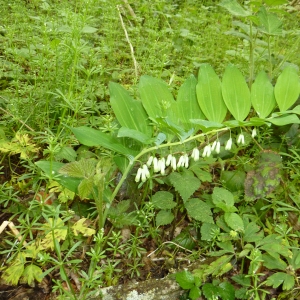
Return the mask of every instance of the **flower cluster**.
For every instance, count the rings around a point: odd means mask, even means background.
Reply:
[[[154,173],[160,173],[161,175],[165,175],[165,168],[171,166],[172,170],[176,170],[177,168],[182,167],[189,168],[189,157],[187,153],[183,153],[179,158],[177,163],[175,155],[170,154],[165,158],[158,158],[154,156],[150,156],[146,164],[139,168],[136,175],[135,180],[137,182],[141,181],[144,182],[150,177],[149,167],[153,166]],[[213,151],[218,154],[220,153],[221,145],[218,139],[211,144],[207,144],[204,148],[202,153],[202,157],[209,157]],[[200,158],[200,150],[196,147],[192,150],[191,157],[194,161],[198,161]],[[242,132],[237,136],[237,144],[245,145],[245,138]],[[225,150],[231,150],[233,143],[231,136],[225,144]],[[253,139],[257,133],[255,127],[252,132]]]

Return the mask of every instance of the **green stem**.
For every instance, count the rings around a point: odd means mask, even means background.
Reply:
[[[254,77],[254,49],[253,34],[252,21],[250,21],[250,45],[249,62],[249,87],[251,88]]]

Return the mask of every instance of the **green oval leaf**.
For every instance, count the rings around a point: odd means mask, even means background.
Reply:
[[[267,74],[263,71],[261,71],[257,76],[251,88],[251,100],[253,107],[258,115],[262,119],[266,117],[271,113],[274,108],[276,104],[274,93],[274,89],[271,83],[268,78]]]
[[[279,107],[280,111],[285,111],[288,109],[295,103],[299,96],[300,88],[300,84],[296,69],[290,66],[287,66],[283,71],[278,78],[274,90],[276,100]]]
[[[244,77],[240,71],[235,67],[235,66],[231,65],[226,68],[223,78],[222,85],[222,94],[226,105],[229,110],[235,119],[239,121],[243,121],[248,115],[250,111],[251,103],[250,96],[250,92]]]
[[[199,70],[198,79],[198,83],[196,87],[197,97],[199,105],[202,111],[208,120],[214,122],[221,123],[224,119],[227,113],[227,109],[222,97],[221,82],[219,78],[213,69],[209,64],[203,64]]]
[[[128,92],[120,85],[111,81],[109,84],[110,98],[110,102],[114,112],[121,126],[141,132],[145,134],[150,137],[152,134],[152,128],[150,125],[150,121],[146,112],[143,107],[141,102],[136,100],[132,99]]]
[[[177,116],[186,130],[188,130],[194,127],[192,125],[189,119],[204,119],[206,118],[199,106],[197,98],[196,91],[197,79],[193,75],[186,79],[186,80],[181,86],[178,92],[176,109],[177,107]]]

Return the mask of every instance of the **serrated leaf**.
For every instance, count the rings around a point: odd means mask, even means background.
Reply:
[[[220,257],[209,265],[205,270],[204,275],[208,276],[210,275],[219,276],[219,274],[221,274],[223,266],[229,263],[233,256],[234,255],[225,255]]]
[[[274,108],[276,104],[273,85],[271,83],[268,78],[267,74],[263,71],[261,71],[257,76],[251,88],[251,101],[254,108],[256,112],[260,118],[264,118],[268,116],[272,111]]]
[[[85,236],[90,236],[94,234],[95,234],[95,230],[91,228],[88,227],[85,223],[87,219],[86,218],[82,218],[73,225],[72,228],[73,231],[75,236],[78,236],[79,233],[82,233],[84,237]]]
[[[202,111],[208,120],[213,122],[220,123],[224,120],[227,112],[227,109],[222,96],[221,82],[219,78],[213,69],[209,64],[202,64],[199,70],[198,79],[198,83],[196,87],[197,97],[199,105]]]
[[[55,155],[56,159],[62,160],[66,160],[70,162],[76,161],[75,160],[77,156],[77,153],[73,148],[65,146],[64,148],[63,146],[57,155]]]
[[[12,285],[17,285],[22,274],[24,270],[24,266],[26,261],[24,255],[21,253],[20,253],[11,265],[7,268],[6,268],[1,277],[7,284]]]
[[[283,285],[282,289],[285,290],[289,290],[293,288],[295,284],[295,281],[294,276],[291,275],[286,273],[281,272],[277,272],[269,277],[268,278],[265,282],[265,284],[273,287],[274,288],[278,288],[282,283]]]
[[[219,288],[210,283],[207,283],[202,286],[202,290],[203,294],[206,298],[207,299],[218,299],[219,293]]]
[[[201,296],[201,292],[199,288],[200,287],[194,286],[190,289],[189,296],[189,298],[192,300],[200,299],[198,298]]]
[[[172,240],[172,241],[178,245],[179,245],[184,248],[187,249],[191,250],[195,248],[195,244],[196,245],[193,237],[192,236],[189,231],[185,230],[184,230]]]
[[[156,216],[156,225],[157,227],[165,225],[167,225],[171,224],[174,218],[174,216],[172,212],[167,210],[160,210]]]
[[[200,180],[194,176],[192,172],[188,171],[181,173],[174,172],[169,175],[168,178],[175,189],[179,193],[182,198],[184,202],[200,187]]]
[[[226,222],[228,226],[232,228],[233,230],[238,231],[244,231],[244,224],[242,219],[238,214],[234,213],[232,213],[226,212],[224,215],[225,222]]]
[[[264,254],[262,255],[263,261],[264,266],[269,269],[272,270],[272,269],[276,269],[280,270],[285,271],[287,267],[287,265],[280,257],[278,253],[276,256],[276,252],[274,256],[274,253],[272,256],[268,254]]]
[[[274,90],[276,101],[278,105],[281,112],[286,110],[288,109],[295,103],[299,96],[300,88],[300,84],[298,75],[296,69],[290,66],[287,66],[279,76],[276,83]]]
[[[227,190],[223,188],[215,187],[213,191],[212,198],[213,202],[216,206],[224,210],[225,209],[226,211],[226,209],[234,206],[234,198],[232,193]]]
[[[91,175],[95,173],[96,161],[93,159],[82,159],[82,160],[69,163],[66,164],[60,168],[59,173],[67,175],[71,177],[83,178],[87,178],[91,176]]]
[[[43,272],[39,266],[32,264],[30,264],[26,266],[22,274],[21,280],[22,284],[23,282],[31,286],[34,282],[36,280],[39,282],[41,282],[43,278],[42,273],[43,275]]]
[[[178,204],[172,200],[174,197],[172,193],[165,191],[161,191],[157,192],[153,195],[151,200],[153,205],[157,208],[160,209],[171,209],[173,208]]]
[[[93,191],[94,185],[94,181],[93,177],[89,177],[91,178],[84,178],[80,183],[78,186],[78,194],[81,199],[84,199],[89,197]]]
[[[194,278],[193,274],[186,270],[184,270],[184,271],[176,273],[175,277],[177,282],[180,286],[181,288],[186,289],[191,289],[194,285]]]
[[[201,240],[207,241],[211,241],[212,239],[215,235],[214,233],[217,232],[219,232],[219,227],[213,223],[203,223],[201,227]]]
[[[184,205],[189,215],[196,220],[208,223],[213,223],[212,213],[210,207],[206,203],[201,200],[197,198],[194,198],[187,200]]]
[[[233,285],[228,282],[223,282],[219,284],[219,295],[220,295],[222,300],[234,300],[235,298],[235,289]]]
[[[199,106],[197,98],[196,91],[197,79],[192,75],[186,79],[184,83],[181,86],[178,92],[176,104],[177,114],[178,118],[183,125],[186,130],[192,129],[193,127],[189,119],[205,119],[205,117]]]
[[[222,83],[222,93],[224,101],[228,109],[235,119],[239,121],[243,121],[249,114],[251,105],[250,92],[244,77],[240,71],[234,65],[229,65],[226,69],[223,76]]]
[[[151,137],[152,133],[152,129],[149,118],[141,102],[136,100],[132,99],[128,92],[120,85],[111,81],[109,84],[110,98],[110,102],[114,112],[119,122],[123,127],[131,129],[142,133],[149,138]]]
[[[261,6],[259,11],[257,15],[258,16],[259,24],[259,30],[269,35],[281,35],[282,33],[282,24],[283,24],[276,14],[267,11],[265,7]]]
[[[263,231],[259,231],[260,229],[260,228],[255,222],[251,222],[246,226],[244,234],[244,241],[249,243],[258,241],[262,239],[263,239],[264,235]]]

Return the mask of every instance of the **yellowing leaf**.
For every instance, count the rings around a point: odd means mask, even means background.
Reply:
[[[34,282],[34,280],[38,280],[36,281],[41,282],[43,278],[42,274],[43,272],[40,267],[39,267],[35,265],[31,264],[27,266],[26,267],[23,272],[22,276],[21,281],[22,282],[26,283],[31,286]]]
[[[84,224],[87,219],[86,218],[82,218],[73,225],[72,228],[73,231],[75,236],[78,236],[79,233],[81,233],[85,236],[90,236],[94,234],[95,234],[95,230],[90,228]]]

